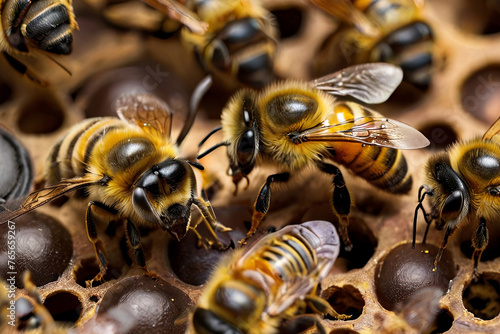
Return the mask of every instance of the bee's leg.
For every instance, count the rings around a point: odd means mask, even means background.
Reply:
[[[99,202],[91,201],[88,205],[85,218],[85,222],[88,236],[89,240],[93,243],[97,258],[99,262],[99,267],[100,271],[93,279],[86,282],[87,287],[91,287],[94,280],[95,281],[101,281],[103,277],[106,272],[108,262],[105,255],[105,251],[104,246],[101,240],[99,239],[97,229],[94,221],[92,208],[95,206],[111,214],[115,215],[117,212],[116,210],[105,205]]]
[[[425,244],[428,231],[431,223],[433,219],[425,210],[423,206],[423,202],[426,195],[432,196],[433,192],[424,185],[419,187],[418,198],[418,203],[414,213],[413,229],[413,233],[412,248],[415,248],[416,240],[416,233],[417,225],[418,211],[421,210],[423,214],[425,220],[427,224],[422,243]],[[426,190],[425,193],[421,191]]]
[[[293,332],[291,333],[299,332],[303,334],[315,334],[317,333],[322,334],[326,334],[327,332],[324,326],[321,321],[316,314],[300,314],[286,321],[285,327],[283,329],[287,332]]]
[[[26,75],[30,80],[42,86],[46,86],[49,84],[48,83],[41,79],[32,71],[24,64],[4,51],[3,54],[6,59],[11,67],[15,70],[22,75]]]
[[[208,200],[204,200],[203,198],[194,198],[193,203],[197,206],[201,213],[204,221],[206,223],[210,233],[215,240],[216,249],[217,248],[222,250],[227,248],[218,238],[215,231],[220,230],[218,231],[227,232],[233,230],[217,222],[213,208]],[[207,241],[211,245],[213,242]]]
[[[454,233],[457,227],[455,226],[447,226],[446,228],[444,237],[441,245],[434,261],[434,266],[433,271],[435,271],[444,251],[448,242],[449,237]]]
[[[283,173],[275,174],[268,176],[265,184],[261,188],[258,196],[255,201],[254,206],[254,210],[252,218],[252,222],[250,230],[247,233],[246,237],[239,242],[242,244],[246,243],[246,240],[255,233],[261,221],[266,214],[270,206],[271,190],[271,183],[276,182],[287,182],[290,177],[290,173],[286,172]]]
[[[328,314],[333,317],[340,320],[345,320],[351,317],[350,315],[346,315],[337,313],[326,300],[314,294],[310,294],[305,296],[305,301],[307,304],[315,313],[324,315]]]
[[[138,265],[143,269],[146,275],[151,277],[156,276],[150,272],[147,268],[145,256],[143,248],[142,248],[140,235],[138,231],[135,226],[130,219],[126,219],[125,229],[127,238],[128,244],[134,252],[134,256]]]
[[[333,165],[318,161],[317,164],[320,170],[328,174],[333,175],[333,184],[334,188],[331,200],[332,209],[339,219],[339,233],[343,241],[345,250],[349,252],[352,248],[352,244],[349,238],[348,231],[349,220],[348,216],[350,212],[351,203],[351,199],[342,174],[339,168]]]
[[[482,254],[485,248],[487,247],[489,239],[489,233],[486,225],[486,221],[482,216],[479,221],[479,224],[477,228],[474,232],[471,239],[472,245],[475,249],[473,255],[474,264],[473,273],[474,278],[478,278],[477,270],[478,264],[480,260]]]

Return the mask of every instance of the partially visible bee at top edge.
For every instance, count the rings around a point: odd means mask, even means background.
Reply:
[[[248,248],[239,250],[230,255],[229,260],[222,261],[205,287],[192,317],[192,325],[195,332],[200,334],[217,333],[245,333],[249,334],[264,333],[268,334],[277,333],[283,320],[305,317],[312,318],[312,324],[323,329],[320,318],[313,314],[304,314],[307,305],[316,313],[323,315],[328,314],[339,319],[345,319],[349,316],[339,314],[323,299],[316,295],[318,284],[330,271],[339,253],[340,245],[339,238],[333,225],[326,221],[310,221],[302,224],[288,226],[261,239]]]
[[[0,15],[1,19],[0,38],[0,48],[9,65],[18,72],[33,81],[43,85],[47,85],[46,81],[42,79],[27,65],[17,58],[21,56],[32,56],[35,51],[43,53],[63,69],[69,73],[67,69],[49,55],[68,55],[72,52],[73,33],[78,27],[74,14],[71,0],[42,0],[38,1],[22,0],[0,0]]]
[[[404,81],[424,92],[428,89],[432,82],[432,77],[438,53],[435,43],[433,30],[425,20],[422,14],[423,1],[410,0],[309,0],[313,3],[342,22],[341,26],[324,42],[314,67],[314,75],[323,75],[350,65],[372,62],[385,62],[392,63],[401,67],[404,73]]]
[[[213,130],[200,144],[201,145],[216,131],[223,129],[223,141],[199,155],[198,160],[218,147],[226,146],[230,165],[229,172],[237,189],[238,183],[249,175],[255,166],[266,164],[277,167],[279,172],[268,177],[255,201],[251,227],[245,239],[252,235],[269,209],[272,184],[287,182],[292,174],[314,165],[325,173],[333,177],[332,209],[340,221],[339,232],[347,250],[352,247],[347,231],[351,200],[340,169],[327,161],[343,165],[378,188],[393,194],[407,194],[413,185],[405,158],[399,149],[415,149],[427,146],[429,142],[419,131],[403,123],[387,118],[355,102],[337,100],[334,96],[350,96],[367,103],[381,103],[388,98],[401,81],[403,72],[397,66],[381,63],[371,63],[350,67],[310,82],[288,80],[269,85],[261,93],[248,89],[241,90],[232,97],[222,112],[222,126]]]
[[[477,278],[477,268],[482,254],[488,244],[489,237],[487,224],[494,225],[500,221],[500,117],[486,132],[483,137],[455,143],[446,152],[437,154],[429,158],[425,168],[427,184],[420,187],[418,198],[418,204],[415,210],[413,244],[415,244],[418,211],[422,210],[427,226],[423,240],[424,244],[430,224],[435,221],[437,230],[445,229],[444,238],[434,262],[434,267],[438,265],[449,238],[459,228],[469,223],[478,225],[471,237],[473,251],[473,275]],[[423,201],[427,195],[431,205],[431,210],[428,214],[423,206]]]
[[[86,119],[70,128],[66,135],[54,145],[48,157],[45,169],[46,187],[28,195],[19,207],[17,203],[6,203],[4,212],[0,212],[0,223],[4,223],[41,206],[63,195],[73,192],[74,196],[88,202],[85,219],[88,237],[94,246],[100,269],[94,280],[101,280],[108,264],[106,259],[104,246],[98,235],[94,216],[98,213],[107,213],[125,221],[126,236],[129,246],[133,249],[138,264],[148,273],[139,235],[135,225],[158,226],[167,231],[177,240],[181,240],[189,230],[195,230],[200,221],[196,223],[191,222],[191,207],[193,203],[199,210],[215,241],[198,236],[201,243],[221,249],[226,248],[215,235],[215,230],[231,230],[217,223],[212,206],[205,198],[197,196],[197,187],[193,168],[204,169],[199,163],[188,161],[181,156],[178,148],[191,127],[199,100],[210,85],[210,80],[203,80],[193,94],[188,118],[175,143],[170,139],[172,114],[167,104],[152,95],[124,95],[116,101],[116,110],[119,117],[103,117]]]
[[[203,69],[214,76],[214,79],[222,82],[260,88],[274,79],[274,62],[277,46],[278,32],[272,14],[264,8],[258,0],[189,0],[184,5],[174,0],[143,0],[148,4],[157,9],[169,17],[182,23],[184,26],[181,30],[181,38],[186,47],[194,52]]]

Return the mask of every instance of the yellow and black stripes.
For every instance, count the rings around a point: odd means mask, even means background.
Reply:
[[[277,272],[280,278],[285,281],[294,276],[300,275],[305,276],[309,274],[316,265],[316,257],[314,251],[302,240],[292,235],[288,235],[288,234],[279,239],[275,239],[272,243],[263,250],[261,257],[270,267],[273,271]]]

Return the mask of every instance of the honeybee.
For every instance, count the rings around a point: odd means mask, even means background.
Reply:
[[[436,221],[436,228],[440,230],[445,228],[444,238],[434,262],[435,268],[439,262],[449,238],[459,227],[468,223],[478,223],[477,227],[472,236],[471,240],[474,251],[472,256],[474,264],[472,273],[477,277],[477,268],[482,254],[488,243],[488,232],[487,223],[494,224],[500,220],[500,117],[486,132],[482,137],[456,143],[451,146],[447,152],[434,155],[428,161],[425,168],[428,184],[420,187],[418,198],[418,204],[415,211],[413,244],[415,244],[415,235],[418,211],[422,210],[427,226],[424,236],[424,244],[431,222]],[[423,201],[428,195],[431,206],[431,212],[427,213],[423,206]]]
[[[340,69],[350,65],[371,62],[388,62],[400,66],[404,72],[404,81],[423,91],[427,90],[432,81],[432,74],[436,51],[433,30],[425,21],[422,12],[423,1],[411,0],[373,0],[367,1],[333,0],[310,0],[311,2],[343,22],[339,29],[326,39],[314,67],[315,74],[320,75]]]
[[[326,301],[315,294],[318,283],[329,273],[339,253],[339,238],[335,229],[331,223],[324,221],[311,221],[301,224],[288,226],[263,238],[245,250],[241,249],[233,253],[229,261],[223,261],[204,289],[193,315],[192,322],[195,333],[265,333],[269,334],[278,332],[280,322],[290,318],[304,310],[307,304],[318,314],[329,314],[340,319],[347,319],[347,315],[339,315]],[[319,318],[315,325],[322,327]]]
[[[382,116],[374,111],[354,102],[336,100],[332,95],[353,97],[367,103],[380,103],[386,100],[402,80],[402,70],[392,64],[372,63],[353,66],[307,83],[293,80],[272,84],[259,93],[249,89],[240,90],[230,100],[222,112],[222,126],[211,132],[200,144],[204,143],[209,136],[222,128],[223,132],[223,141],[199,155],[200,159],[217,147],[226,146],[230,165],[229,172],[237,189],[239,182],[251,172],[256,165],[271,164],[277,166],[280,172],[269,176],[255,201],[251,227],[246,238],[253,234],[269,208],[271,192],[271,184],[287,182],[292,174],[313,165],[333,177],[332,209],[340,220],[339,233],[347,249],[352,248],[347,231],[351,200],[340,169],[324,160],[343,165],[378,188],[394,194],[406,194],[411,188],[412,182],[404,155],[397,149],[414,149],[427,146],[429,142],[420,132],[405,124]]]
[[[196,180],[192,167],[204,169],[199,163],[188,161],[180,156],[178,147],[184,138],[192,124],[192,117],[203,94],[210,82],[205,80],[200,83],[192,98],[189,116],[175,143],[170,140],[172,113],[165,103],[152,95],[125,95],[116,101],[116,111],[120,118],[108,117],[86,119],[72,127],[63,138],[54,145],[47,159],[45,177],[48,185],[42,189],[31,193],[16,211],[6,210],[0,214],[0,222],[5,222],[43,205],[54,199],[70,192],[74,192],[76,196],[88,201],[85,219],[88,238],[93,244],[99,265],[100,271],[90,283],[101,280],[106,270],[107,263],[104,246],[97,233],[94,215],[100,211],[113,215],[124,220],[127,240],[129,245],[133,250],[138,264],[148,273],[139,235],[135,225],[158,226],[167,231],[177,240],[182,239],[190,229],[194,230],[198,224],[191,223],[191,208],[193,204],[200,210],[203,219],[215,239],[215,243],[207,238],[202,238],[197,234],[205,246],[224,247],[215,234],[215,230],[229,231],[222,225],[217,223],[214,212],[208,200],[196,195]]]
[[[78,26],[74,14],[71,0],[49,0],[44,2],[12,0],[0,0],[0,14],[2,22],[0,30],[0,47],[9,65],[19,73],[40,84],[46,85],[45,81],[41,79],[25,64],[18,60],[16,56],[28,55],[34,50],[41,51],[65,70],[69,71],[52,58],[49,54],[66,55],[72,52],[73,31],[78,30]]]
[[[278,31],[274,23],[272,15],[260,4],[259,0],[190,0],[184,5],[174,0],[143,0],[147,3],[172,18],[180,21],[184,26],[181,30],[181,37],[184,44],[194,52],[203,69],[217,77],[233,83],[240,83],[253,87],[261,87],[268,83],[274,78],[273,67],[277,44]]]

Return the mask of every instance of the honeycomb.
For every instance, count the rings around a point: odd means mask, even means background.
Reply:
[[[500,327],[500,291],[499,226],[490,226],[490,241],[479,265],[479,279],[473,280],[470,241],[473,227],[465,226],[452,237],[436,273],[430,270],[443,234],[431,227],[426,243],[411,250],[412,228],[418,188],[424,181],[423,164],[430,155],[443,150],[458,139],[482,135],[499,116],[500,90],[500,12],[486,2],[428,0],[425,5],[424,16],[434,30],[440,57],[433,76],[433,85],[420,97],[408,100],[395,98],[376,108],[387,116],[408,123],[426,135],[432,144],[426,149],[405,152],[414,181],[413,189],[407,197],[385,194],[345,171],[344,176],[354,200],[349,231],[354,247],[350,253],[342,251],[331,273],[322,281],[320,294],[340,313],[351,315],[349,320],[322,319],[322,323],[329,334],[363,333],[495,333]],[[17,270],[29,269],[45,307],[63,331],[78,333],[104,332],[108,333],[181,333],[185,331],[190,310],[196,302],[215,264],[226,252],[196,247],[192,233],[180,242],[172,241],[167,232],[142,229],[141,235],[150,270],[158,274],[155,280],[145,277],[126,249],[123,226],[103,218],[99,225],[99,234],[105,243],[110,265],[104,283],[86,287],[85,282],[98,272],[95,254],[83,228],[85,207],[73,201],[58,200],[16,221],[19,237],[26,238],[29,248],[18,256]],[[19,142],[29,153],[32,162],[24,162],[27,174],[22,177],[36,189],[43,185],[43,167],[50,148],[69,127],[87,117],[113,115],[112,103],[121,93],[150,92],[162,97],[175,111],[174,129],[181,129],[191,92],[204,75],[193,56],[182,46],[177,35],[162,40],[145,33],[109,25],[97,9],[100,3],[75,1],[74,5],[80,30],[75,33],[73,53],[59,60],[73,72],[70,76],[53,63],[39,57],[30,59],[38,73],[51,81],[50,87],[41,87],[16,74],[1,58],[0,67],[0,122],[7,136]],[[312,79],[311,66],[322,43],[339,25],[336,21],[307,2],[298,0],[267,0],[264,5],[276,15],[282,37],[275,67],[278,77]],[[329,207],[330,180],[312,169],[297,175],[289,185],[273,189],[271,208],[254,238],[288,224],[320,219],[337,222]],[[228,237],[237,241],[244,235],[250,221],[254,198],[271,171],[260,167],[251,174],[248,188],[233,196],[234,187],[226,172],[228,164],[222,148],[203,159],[206,172],[197,176],[209,185],[207,191],[219,220],[234,229]],[[195,158],[199,141],[219,123],[220,110],[234,90],[216,81],[203,100],[194,127],[181,147],[185,157]],[[19,274],[16,290],[18,329],[28,326],[35,302],[35,296],[24,288]],[[5,308],[1,320],[3,333],[16,332],[7,322]],[[426,226],[421,219],[417,229],[417,240],[421,240]],[[13,159],[1,141],[2,159]],[[42,251],[33,252],[33,239]],[[6,198],[20,189],[0,194]],[[7,225],[2,225],[2,237],[6,235]],[[13,176],[1,170],[8,181]],[[136,313],[130,315],[130,307],[135,307]]]

